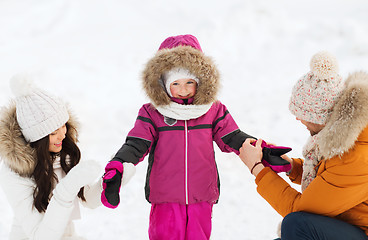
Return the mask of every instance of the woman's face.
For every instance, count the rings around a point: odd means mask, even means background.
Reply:
[[[295,119],[299,120],[303,125],[305,125],[309,131],[311,135],[312,136],[318,133],[322,130],[325,125],[323,125],[317,124],[302,120],[298,118]]]
[[[61,151],[62,147],[62,142],[65,137],[67,130],[65,123],[63,126],[53,132],[49,135],[49,151],[55,153],[57,153]]]

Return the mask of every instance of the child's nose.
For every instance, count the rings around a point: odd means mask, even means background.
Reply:
[[[186,93],[187,92],[187,88],[185,87],[181,87],[180,89],[180,93]]]

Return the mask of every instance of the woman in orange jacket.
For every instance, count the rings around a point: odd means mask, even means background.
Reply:
[[[336,59],[324,51],[315,55],[311,62],[311,71],[296,83],[294,87],[289,107],[290,111],[304,124],[311,133],[311,137],[305,146],[303,152],[304,159],[291,159],[286,156],[283,157],[292,163],[292,169],[288,174],[291,181],[303,185],[301,193],[292,188],[288,183],[269,168],[259,163],[263,157],[260,139],[254,146],[250,144],[256,140],[248,139],[243,145],[240,151],[240,157],[256,178],[257,191],[276,211],[284,217],[281,227],[281,240],[314,239],[368,239],[368,103],[368,74],[361,72],[357,72],[349,76],[344,86],[340,86],[340,78],[337,73]]]

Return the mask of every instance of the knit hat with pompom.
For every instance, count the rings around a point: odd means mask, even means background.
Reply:
[[[18,74],[11,78],[10,83],[10,87],[15,96],[17,121],[21,129],[23,135],[28,142],[34,142],[50,134],[65,124],[69,120],[69,116],[66,105],[59,99],[45,92],[33,85],[31,76],[26,74]]]
[[[338,64],[336,58],[328,52],[322,51],[314,55],[311,60],[310,65],[311,71],[305,75],[294,85],[289,104],[289,110],[299,119],[317,124],[324,125],[334,105],[335,101],[338,97],[341,91],[342,85],[341,83],[342,79],[338,72]]]

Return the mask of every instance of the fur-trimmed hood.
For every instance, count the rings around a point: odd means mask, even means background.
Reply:
[[[155,106],[167,105],[170,104],[171,100],[166,92],[162,79],[162,75],[169,70],[180,67],[187,69],[199,79],[199,83],[196,94],[195,93],[193,104],[200,105],[209,104],[216,101],[217,93],[219,89],[219,73],[215,65],[211,59],[200,51],[188,46],[179,46],[171,49],[166,48],[158,51],[154,57],[148,61],[143,72],[143,87],[147,95]]]
[[[36,162],[35,150],[31,147],[29,142],[27,142],[22,134],[20,127],[17,121],[16,112],[16,107],[14,102],[10,102],[12,103],[7,107],[2,108],[0,114],[0,157],[8,167],[21,176],[27,177],[31,176],[35,168]],[[71,138],[77,142],[78,138],[77,130],[78,124],[74,117],[72,115],[70,111],[68,111],[70,116],[68,122],[70,126],[67,131],[67,134],[71,136]]]
[[[324,128],[323,128],[319,134],[319,139],[317,143],[319,147],[322,158],[327,159],[331,158],[335,156],[341,155],[351,149],[355,144],[359,136],[368,124],[368,74],[364,72],[355,72],[347,78],[344,88],[341,93]]]

